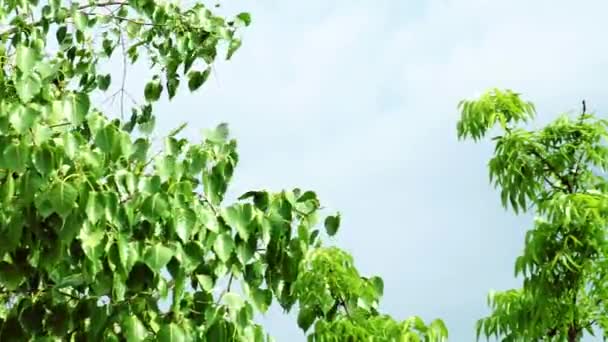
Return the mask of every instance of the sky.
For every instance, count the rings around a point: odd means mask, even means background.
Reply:
[[[586,99],[589,109],[604,117],[608,106],[604,82],[608,77],[608,49],[605,42],[607,3],[603,1],[531,1],[437,0],[415,1],[393,0],[344,0],[324,1],[232,0],[223,2],[223,13],[251,12],[254,23],[243,32],[243,45],[231,61],[216,63],[212,77],[201,90],[189,95],[185,90],[171,102],[165,101],[156,107],[160,133],[188,121],[184,136],[197,140],[201,130],[227,121],[239,145],[240,160],[230,192],[234,195],[260,188],[274,190],[298,188],[316,190],[328,212],[341,211],[342,223],[339,236],[329,241],[352,253],[362,274],[382,276],[386,286],[381,309],[399,319],[418,314],[426,320],[442,317],[450,330],[450,341],[475,341],[475,321],[487,314],[486,297],[489,290],[518,287],[520,282],[513,276],[515,258],[522,252],[524,232],[531,226],[532,216],[517,216],[501,208],[499,194],[489,185],[487,163],[493,150],[490,143],[459,142],[456,137],[457,103],[464,98],[471,98],[490,87],[511,88],[537,105],[539,126],[565,112],[579,113],[581,100]],[[275,307],[260,320],[277,341],[305,341],[293,315],[285,315]],[[127,88],[141,90],[149,76],[144,68],[134,68],[128,72]]]

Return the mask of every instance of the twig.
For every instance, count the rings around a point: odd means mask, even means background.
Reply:
[[[219,216],[219,214],[217,210],[214,206],[205,195],[204,193],[199,193],[199,197],[200,197],[202,201],[206,202],[213,212],[214,212],[215,216]]]
[[[120,106],[121,116],[121,120],[124,120],[124,96],[125,88],[127,73],[127,58],[126,53],[124,33],[121,27],[120,34],[120,38],[122,50],[123,58],[122,80],[121,89],[121,102]]]
[[[233,279],[233,274],[231,271],[229,279],[227,286],[227,287],[220,295],[217,300],[215,304],[218,305],[221,300],[226,293],[230,291]]]
[[[128,4],[126,3],[128,2],[120,1],[108,1],[106,2],[96,3],[84,5],[82,5],[77,9],[82,10],[95,7],[99,7],[116,6],[120,6]]]

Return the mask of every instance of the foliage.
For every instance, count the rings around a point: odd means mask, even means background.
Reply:
[[[605,173],[608,166],[608,122],[584,111],[576,120],[564,115],[541,129],[528,130],[515,125],[531,118],[534,114],[532,105],[524,102],[513,92],[492,90],[476,101],[462,101],[461,106],[463,113],[457,129],[459,137],[481,138],[497,121],[501,123],[504,134],[496,138],[495,156],[489,162],[490,178],[500,190],[503,206],[510,207],[516,212],[534,210],[537,216],[533,228],[527,232],[523,254],[515,261],[515,274],[524,276],[523,288],[490,294],[489,301],[494,313],[478,322],[478,334],[501,337],[506,341],[519,341],[556,340],[579,341],[585,333],[603,332],[604,339],[608,337],[608,276],[606,227],[608,223],[608,184]]]
[[[0,2],[0,20],[7,28],[0,32],[0,240],[0,340],[133,341],[151,340],[168,341],[264,341],[268,337],[254,319],[276,300],[286,311],[298,304],[300,312],[298,322],[305,331],[315,322],[309,339],[321,341],[363,338],[408,341],[439,341],[448,336],[440,320],[426,326],[418,317],[398,323],[377,311],[382,285],[380,278],[361,278],[347,254],[335,248],[322,247],[318,200],[315,192],[295,190],[278,192],[250,191],[228,206],[223,200],[238,161],[235,141],[230,138],[225,123],[207,132],[200,143],[177,137],[183,125],[165,137],[162,151],[153,152],[154,103],[162,97],[174,98],[184,78],[190,91],[200,88],[209,76],[211,65],[222,50],[229,59],[241,44],[236,30],[251,23],[250,15],[244,12],[229,20],[216,16],[200,2],[186,8],[171,2],[145,0],[76,2],[11,0]],[[100,63],[109,59],[117,48],[124,54],[124,70],[142,56],[155,74],[142,90],[145,103],[132,105],[130,120],[111,119],[96,108],[91,95],[109,91],[114,77],[98,72]],[[341,223],[339,214],[324,219],[327,235],[335,235]],[[126,92],[123,85],[113,96],[120,95],[122,116]],[[171,301],[168,311],[159,306],[160,300]],[[233,285],[240,280],[240,290]]]

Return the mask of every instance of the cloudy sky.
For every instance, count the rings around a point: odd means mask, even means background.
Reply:
[[[442,316],[450,330],[450,341],[474,341],[474,321],[486,314],[487,290],[519,286],[513,275],[514,260],[522,249],[524,232],[530,225],[531,217],[518,217],[501,209],[498,193],[488,184],[486,165],[493,149],[489,143],[474,144],[456,141],[457,102],[493,86],[517,90],[536,103],[541,124],[567,111],[578,111],[583,97],[590,108],[601,114],[608,110],[604,81],[608,79],[608,53],[605,43],[607,2],[590,1],[378,0],[317,0],[295,1],[263,0],[250,1],[232,0],[224,2],[224,12],[250,11],[255,22],[244,34],[244,44],[231,62],[216,64],[214,76],[202,90],[190,95],[184,93],[175,100],[157,107],[159,127],[166,130],[188,120],[187,138],[198,139],[200,130],[227,121],[239,142],[241,159],[231,193],[237,194],[253,188],[279,189],[296,187],[317,190],[325,206],[344,215],[340,235],[334,242],[353,254],[362,273],[380,275],[385,280],[385,297],[381,308],[400,320],[415,313],[428,320]],[[304,340],[293,316],[285,316],[276,308],[261,320],[278,341]],[[141,69],[129,72],[128,87],[140,90],[146,77]]]

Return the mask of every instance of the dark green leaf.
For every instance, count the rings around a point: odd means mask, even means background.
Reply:
[[[314,309],[306,307],[302,308],[300,308],[297,319],[298,326],[305,332],[308,330],[313,323],[315,321],[316,317],[314,310]]]
[[[162,86],[159,81],[155,80],[154,80],[147,83],[144,89],[144,94],[146,101],[151,102],[157,101],[160,97],[162,90]]]
[[[334,216],[327,216],[324,223],[326,229],[327,235],[332,236],[336,234],[340,225],[340,215],[339,213]]]
[[[191,71],[188,75],[189,79],[188,84],[190,91],[194,91],[201,87],[202,86],[208,78],[210,74],[210,70],[209,68],[202,72],[198,71]]]

